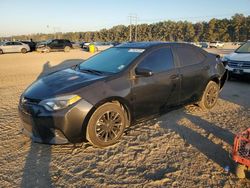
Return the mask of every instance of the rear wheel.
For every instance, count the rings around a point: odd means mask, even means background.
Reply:
[[[207,85],[202,97],[201,101],[198,104],[202,109],[207,110],[211,109],[215,106],[218,99],[219,93],[220,88],[219,87],[217,83],[213,81],[210,81]]]
[[[65,52],[69,52],[70,51],[70,47],[69,46],[65,46],[64,50]]]
[[[26,52],[27,54],[27,49],[26,48],[22,48],[21,51],[21,53],[25,54]]]
[[[93,145],[99,147],[104,147],[112,145],[118,142],[121,137],[128,122],[128,120],[127,115],[125,110],[119,103],[109,102],[104,104],[97,108],[97,109],[92,115],[88,123],[87,128],[87,140]]]
[[[0,50],[0,54],[3,54],[3,50],[1,48]]]

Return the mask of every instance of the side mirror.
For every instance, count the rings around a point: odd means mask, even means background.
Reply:
[[[148,69],[142,68],[137,67],[135,70],[135,74],[138,76],[149,77],[153,75],[153,72],[152,71]]]

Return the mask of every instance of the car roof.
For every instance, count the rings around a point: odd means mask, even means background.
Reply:
[[[157,41],[155,42],[131,42],[123,43],[119,45],[118,45],[115,47],[122,48],[133,48],[144,49],[148,49],[154,47],[165,45],[168,45],[166,44],[173,46],[194,46],[194,45],[184,42],[165,42]]]
[[[119,45],[115,46],[117,47],[126,48],[138,48],[147,49],[151,47],[160,45],[165,44],[170,44],[170,42],[163,42],[157,41],[155,42],[131,42],[123,43]]]

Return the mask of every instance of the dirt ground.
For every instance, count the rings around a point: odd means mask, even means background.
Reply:
[[[250,117],[250,82],[237,80],[227,82],[221,93],[217,106],[209,112],[201,111],[198,107],[191,105],[172,111],[158,118],[138,124],[128,130],[122,139],[117,145],[104,149],[93,148],[86,143],[75,145],[60,145],[54,146],[34,143],[20,133],[20,122],[17,109],[19,97],[26,87],[38,78],[45,72],[56,70],[73,64],[89,57],[91,54],[77,50],[68,53],[60,52],[55,52],[47,54],[32,53],[24,54],[5,54],[0,56],[0,183],[0,187],[104,187],[250,187],[249,179],[240,180],[231,172],[226,172],[225,167],[229,166],[233,172],[233,164],[229,157],[233,142],[234,134],[244,130],[249,127]],[[223,50],[214,50],[219,54],[231,52]]]

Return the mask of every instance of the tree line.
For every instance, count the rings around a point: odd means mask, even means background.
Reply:
[[[189,42],[208,41],[238,42],[242,42],[250,39],[250,16],[245,16],[242,14],[236,14],[229,19],[226,18],[222,19],[216,19],[214,18],[206,22],[205,21],[201,22],[194,23],[186,21],[163,21],[151,24],[141,24],[137,25],[137,41],[185,41]],[[123,25],[118,25],[108,29],[103,29],[98,31],[80,32],[72,32],[62,33],[60,32],[52,34],[44,34],[40,33],[27,35],[13,36],[10,38],[17,40],[26,40],[33,39],[34,41],[38,41],[56,38],[61,38],[68,39],[72,41],[115,41],[120,42],[129,41],[129,33],[130,27]],[[132,25],[132,38],[135,39],[135,25]]]

